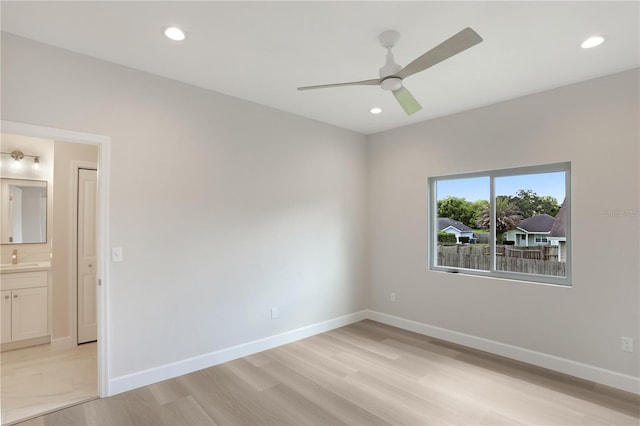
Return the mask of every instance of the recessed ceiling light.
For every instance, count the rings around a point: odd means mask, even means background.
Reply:
[[[586,39],[581,45],[582,48],[586,49],[598,46],[605,42],[606,40],[606,35],[595,35],[597,36],[592,36]]]
[[[370,113],[373,114],[380,114],[382,111],[382,109],[378,107],[373,107],[375,108],[370,109]]]
[[[185,33],[179,28],[177,27],[168,27],[164,29],[164,33],[166,37],[172,40],[177,41],[181,41],[185,39],[186,37]]]

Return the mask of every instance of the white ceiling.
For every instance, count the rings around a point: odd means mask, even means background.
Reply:
[[[160,1],[122,2],[55,2],[1,1],[1,26],[4,31],[102,59],[248,100],[359,132],[369,134],[628,69],[639,66],[639,2],[584,1],[557,2],[486,1],[363,2],[204,2],[168,2]],[[394,51],[396,62],[403,66],[468,25],[485,38],[482,43],[434,67],[406,79],[405,84],[424,108],[410,118],[406,116],[391,94],[373,86],[346,87],[298,92],[295,88],[299,86],[378,78],[378,69],[384,64],[385,50],[378,44],[377,35],[384,30],[395,29],[402,35]],[[183,43],[173,42],[162,36],[162,28],[171,25],[181,26],[189,35]],[[599,33],[608,33],[608,42],[597,48],[585,50],[578,47],[585,37]],[[373,116],[368,112],[373,105],[383,108],[383,114]]]

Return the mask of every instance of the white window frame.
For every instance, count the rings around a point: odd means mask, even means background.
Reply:
[[[571,287],[571,248],[572,244],[571,233],[571,162],[558,163],[470,173],[428,177],[428,246],[427,250],[429,270],[433,271],[458,273],[546,284],[553,284]],[[549,173],[553,172],[565,172],[565,198],[564,202],[566,226],[565,233],[566,240],[565,277],[542,275],[496,270],[496,248],[495,227],[491,227],[489,231],[490,251],[492,255],[490,270],[478,270],[437,265],[437,196],[436,189],[438,181],[485,177],[489,177],[490,193],[489,199],[491,222],[495,224],[495,178],[522,175]],[[563,200],[558,200],[561,204]]]

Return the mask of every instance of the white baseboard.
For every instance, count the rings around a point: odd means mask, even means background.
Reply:
[[[108,384],[108,397],[116,394],[148,385],[213,366],[299,340],[366,319],[368,311],[364,310],[290,331],[249,342],[228,348],[179,361],[111,379]]]
[[[374,311],[368,310],[367,315],[368,319],[450,342],[477,349],[562,373],[633,393],[640,394],[640,378],[589,365],[543,353],[466,334]]]
[[[52,338],[51,341],[51,350],[54,351],[69,349],[74,347],[75,346],[73,340],[72,342],[71,336],[65,336],[67,337],[57,338]]]

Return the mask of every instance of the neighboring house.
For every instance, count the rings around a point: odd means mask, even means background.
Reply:
[[[564,201],[559,211],[551,228],[548,238],[550,244],[559,246],[558,251],[558,262],[566,262],[566,213],[565,204]]]
[[[458,221],[448,218],[438,218],[438,231],[441,231],[449,233],[455,234],[458,244],[460,241],[460,237],[466,237],[473,238],[473,229],[469,227]]]
[[[549,244],[549,237],[551,229],[555,221],[554,217],[547,214],[541,214],[522,220],[517,228],[505,232],[503,238],[506,240],[515,241],[515,245],[524,246],[528,246],[545,245]]]

